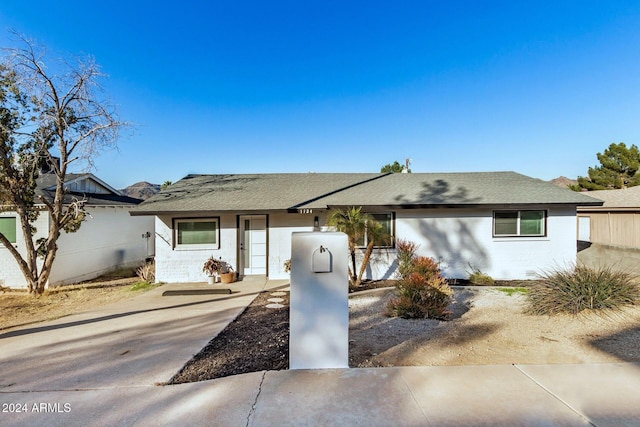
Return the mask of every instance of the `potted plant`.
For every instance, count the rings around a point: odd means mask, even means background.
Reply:
[[[235,281],[236,275],[231,265],[225,262],[223,262],[223,266],[221,268],[220,272],[219,272],[222,284],[223,283],[231,283]]]
[[[212,256],[205,261],[203,268],[203,272],[207,273],[209,277],[209,283],[212,284],[216,282],[217,277],[220,277],[222,283],[231,283],[235,281],[235,273],[230,265],[226,262],[220,259],[217,259]]]
[[[206,260],[203,267],[202,266],[202,271],[206,273],[209,277],[209,284],[212,285],[216,282],[226,263],[220,259],[216,259],[211,255],[208,260]]]

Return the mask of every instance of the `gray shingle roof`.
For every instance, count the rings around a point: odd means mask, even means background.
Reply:
[[[480,173],[435,173],[393,174],[383,179],[320,199],[314,202],[319,205],[371,205],[392,206],[396,205],[413,207],[499,205],[522,204],[598,204],[597,200],[543,181],[512,172],[482,172]]]
[[[626,189],[606,190],[601,190],[591,191],[583,193],[587,195],[604,201],[604,205],[597,209],[605,210],[609,210],[618,208],[623,209],[640,209],[640,185]]]
[[[206,211],[248,211],[319,209],[335,206],[393,206],[405,208],[419,207],[499,205],[520,204],[547,204],[598,205],[602,203],[588,196],[555,186],[546,182],[512,172],[489,172],[485,173],[428,173],[394,174],[317,173],[297,174],[189,175],[135,208],[132,213],[136,215]]]
[[[85,200],[85,206],[134,206],[141,203],[140,199],[124,196],[118,193],[100,194],[73,192],[69,192],[65,197],[65,203],[70,203],[76,200]],[[55,194],[55,187],[57,180],[54,174],[41,174],[36,181],[36,197],[42,196],[52,201]],[[72,174],[70,173],[66,175],[66,183],[67,183],[79,178],[87,178],[96,180],[101,183],[103,183],[92,174]]]
[[[134,213],[176,212],[209,210],[228,211],[249,211],[294,209],[299,205],[304,204],[310,200],[383,176],[382,174],[323,174],[307,173],[305,174],[251,174],[229,175],[189,175],[166,189],[148,199],[137,208]]]

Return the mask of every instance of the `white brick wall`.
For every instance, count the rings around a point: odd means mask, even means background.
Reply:
[[[207,282],[207,275],[202,270],[203,263],[211,256],[222,259],[231,264],[237,271],[237,248],[236,215],[221,215],[220,220],[220,243],[219,248],[193,249],[173,249],[172,224],[172,218],[168,216],[157,217],[155,225],[156,229],[156,281],[169,283],[176,282]]]

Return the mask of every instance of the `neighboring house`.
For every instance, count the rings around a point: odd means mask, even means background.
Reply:
[[[420,245],[418,253],[439,259],[445,275],[451,278],[466,278],[472,268],[477,268],[497,279],[524,279],[533,277],[542,270],[576,262],[576,205],[601,205],[593,198],[512,172],[489,173],[427,173],[393,174],[315,173],[299,174],[203,175],[189,175],[130,211],[132,215],[152,215],[156,217],[156,280],[167,282],[198,282],[207,280],[201,266],[210,255],[227,261],[242,275],[266,275],[270,278],[288,278],[282,264],[291,257],[291,232],[324,230],[329,209],[361,206],[383,224],[395,238],[412,240]],[[367,273],[368,279],[393,278],[396,254],[394,247],[378,248]]]
[[[627,248],[640,248],[640,185],[626,189],[604,190],[590,191],[583,194],[605,201],[602,206],[586,206],[578,207],[579,235],[579,240],[605,245],[609,245]]]
[[[90,279],[115,268],[137,265],[154,254],[154,222],[152,218],[138,217],[131,217],[128,212],[142,201],[125,196],[92,174],[68,174],[65,184],[69,191],[66,200],[86,200],[85,205],[87,216],[78,232],[68,234],[63,231],[57,243],[58,250],[49,280],[49,286],[71,283]],[[0,244],[0,285],[11,287],[26,287],[25,280],[15,260],[5,247]],[[18,216],[14,211],[0,211],[0,231],[8,237],[21,252],[25,247]],[[55,176],[51,174],[42,174],[38,181],[36,195],[52,198],[55,191]],[[35,225],[37,231],[35,238],[46,237],[50,219],[44,207]]]

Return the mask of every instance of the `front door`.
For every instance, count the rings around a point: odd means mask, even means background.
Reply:
[[[266,215],[245,215],[239,217],[240,223],[239,231],[240,255],[240,261],[239,272],[244,275],[266,275],[267,248]]]

